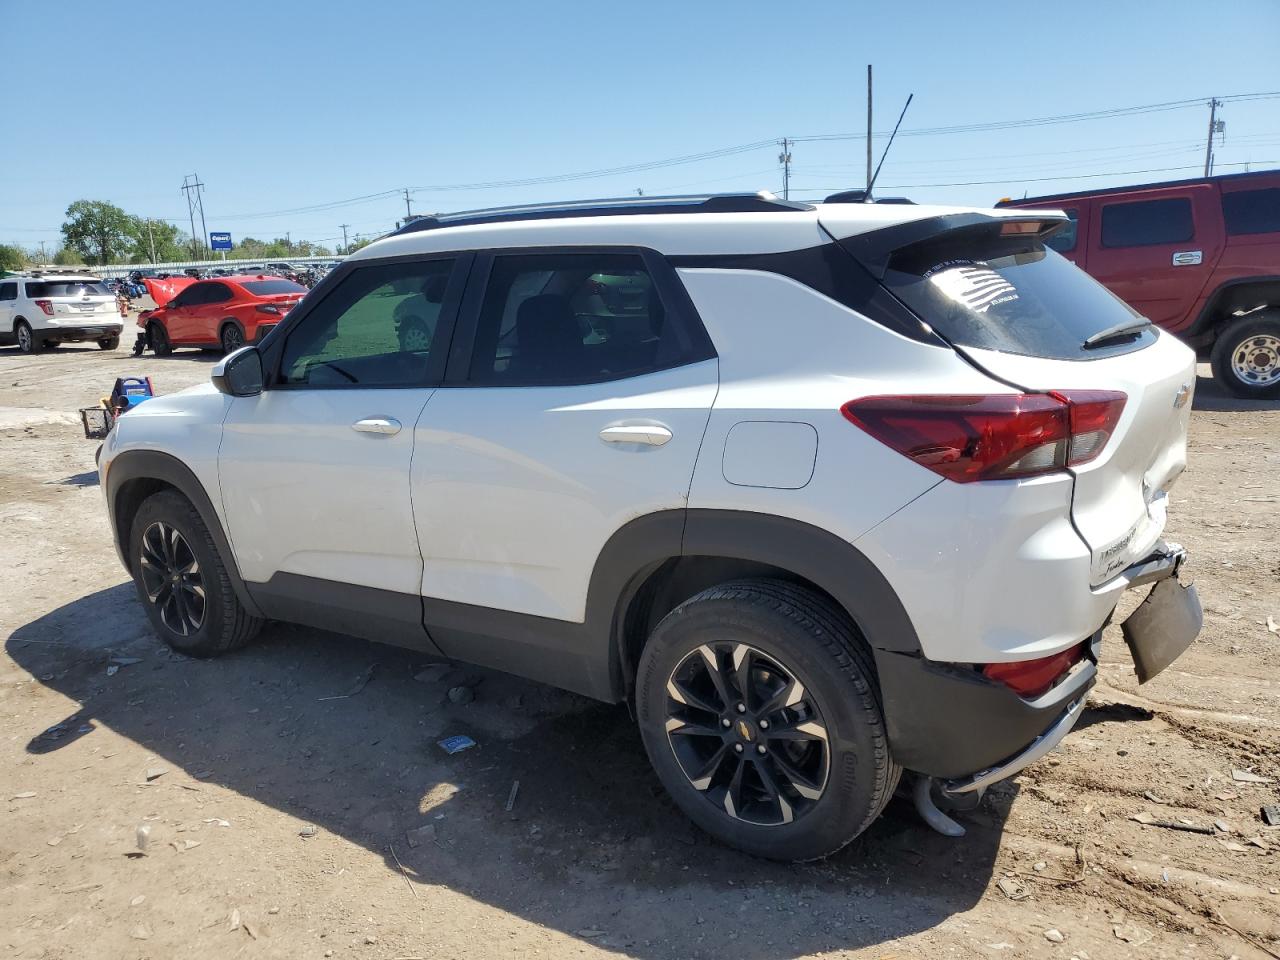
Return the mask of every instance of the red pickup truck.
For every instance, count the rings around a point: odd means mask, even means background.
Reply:
[[[1180,336],[1210,360],[1215,378],[1232,393],[1245,398],[1280,398],[1280,170],[1000,201],[999,207],[1064,209],[1072,223],[1047,242],[1156,324]]]

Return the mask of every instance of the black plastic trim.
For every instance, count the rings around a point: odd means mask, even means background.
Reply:
[[[1127,194],[1134,194],[1144,191],[1166,188],[1187,187],[1255,178],[1275,177],[1279,171],[1273,170],[1264,170],[1169,181],[1156,182],[1060,194],[1056,194],[999,201],[994,207],[1001,209],[1017,208],[1044,203],[1054,204],[1066,200],[1076,200]]]
[[[436,656],[443,656],[423,624],[423,599],[417,595],[287,573],[275,573],[267,583],[246,583],[247,589],[267,617],[417,650]]]
[[[838,241],[781,253],[733,255],[685,255],[666,258],[674,267],[761,271],[785,276],[867,317],[900,335],[931,345],[946,346],[945,342],[900,301],[889,293]]]
[[[233,551],[208,493],[191,469],[171,455],[151,450],[125,450],[112,459],[108,472],[105,494],[118,555],[131,576],[128,547],[129,529],[122,529],[117,517],[118,497],[123,486],[131,480],[159,480],[175,488],[193,504],[211,535],[237,596],[251,615],[261,617],[263,613],[250,594],[241,576]]]
[[[1229,298],[1236,289],[1253,285],[1280,285],[1280,275],[1272,275],[1268,274],[1234,279],[1219,284],[1206,299],[1205,304],[1191,324],[1182,330],[1176,331],[1178,336],[1183,337],[1195,336],[1209,330],[1219,319],[1224,324],[1234,318],[1229,315],[1221,318],[1218,314],[1223,300]]]

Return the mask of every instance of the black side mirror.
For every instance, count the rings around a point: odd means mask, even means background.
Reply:
[[[263,370],[261,356],[257,348],[253,346],[246,346],[226,356],[215,365],[211,374],[211,380],[216,389],[225,394],[236,397],[248,397],[260,394],[263,389]]]

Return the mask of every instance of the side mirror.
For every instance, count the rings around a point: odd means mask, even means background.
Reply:
[[[226,356],[216,364],[211,373],[211,380],[216,389],[225,394],[235,397],[248,397],[260,394],[263,389],[263,368],[260,354],[256,346],[245,346]]]

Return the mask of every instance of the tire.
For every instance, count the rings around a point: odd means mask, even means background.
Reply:
[[[1214,343],[1210,357],[1214,377],[1223,387],[1236,396],[1247,399],[1269,399],[1280,398],[1280,309],[1269,309],[1249,314],[1234,321],[1221,331]]]
[[[224,355],[228,354],[244,346],[246,342],[243,330],[235,322],[227,322],[220,331],[220,341]]]
[[[189,501],[174,491],[163,491],[145,499],[134,518],[130,533],[130,565],[138,595],[157,634],[176,651],[191,656],[205,658],[217,656],[245,645],[256,635],[264,621],[248,614],[237,597],[221,557],[204,522]],[[176,571],[181,579],[172,579]]]
[[[101,339],[97,341],[99,348],[105,351],[110,350],[114,350],[118,348],[120,341],[120,337],[118,336]]]
[[[836,853],[874,822],[892,796],[902,771],[890,754],[872,654],[842,611],[812,592],[781,581],[746,580],[713,587],[682,603],[657,625],[642,652],[636,683],[637,718],[646,750],[658,776],[677,805],[701,828],[721,841],[754,855],[779,860],[814,860]],[[736,701],[742,686],[734,664],[742,664],[750,681],[745,713],[719,693],[721,683]],[[707,649],[722,673],[720,684],[715,683]],[[741,776],[735,799],[733,784]]]
[[[19,349],[24,354],[34,354],[40,352],[44,346],[44,342],[34,334],[29,324],[24,320],[19,320],[15,325],[15,335]]]
[[[168,337],[166,328],[160,322],[156,321],[149,324],[147,328],[152,349],[156,356],[165,357],[172,355],[173,349]]]

